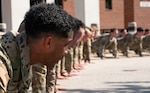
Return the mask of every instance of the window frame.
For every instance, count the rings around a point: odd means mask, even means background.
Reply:
[[[105,6],[106,10],[112,10],[112,0],[105,0]]]

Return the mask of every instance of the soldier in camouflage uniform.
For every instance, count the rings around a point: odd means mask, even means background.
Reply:
[[[73,19],[71,22],[73,23],[72,31],[73,29],[74,33],[73,39],[68,45],[68,49],[69,49],[67,53],[66,53],[67,55],[69,51],[70,53],[70,49],[74,48],[76,45],[76,43],[77,45],[83,36],[84,34],[84,27],[85,27],[83,22],[81,20],[74,18]],[[48,72],[46,80],[47,82],[47,86],[46,84],[47,89],[47,93],[56,93],[57,89],[56,90],[56,85],[57,81],[56,77],[55,73],[56,74],[55,68],[52,69],[54,70],[50,70],[46,71]],[[66,74],[66,76],[71,76],[68,74]],[[63,61],[66,59],[63,57],[64,58]],[[60,89],[62,88],[57,88]],[[66,64],[65,62],[64,64]],[[68,63],[67,65],[69,65]]]
[[[73,68],[76,70],[80,70],[81,68],[81,63],[83,56],[83,41],[81,40],[76,46],[73,50]]]
[[[118,40],[118,50],[120,50],[123,54],[124,55],[128,57],[129,45],[130,47],[133,43],[133,35],[129,33],[127,33],[125,37],[119,40],[118,38],[117,42]]]
[[[138,54],[140,55],[138,56],[142,56],[142,41],[143,31],[145,31],[141,28],[137,28],[137,33],[133,34],[127,33],[128,34],[124,37],[123,42],[125,43],[123,43],[121,48],[120,49],[125,56],[129,57],[128,52],[129,50],[133,50],[134,51]]]
[[[129,48],[131,50],[136,51],[134,52],[140,56],[140,57],[144,56],[142,54],[143,48],[143,44],[142,46],[144,32],[143,28],[139,27],[138,29],[137,27],[137,32],[138,33],[134,34],[133,39],[134,40],[133,43]]]
[[[90,55],[91,53],[91,44],[92,32],[91,32],[89,27],[86,27],[85,32],[85,34],[83,38],[83,59],[86,64],[87,62],[90,63],[91,61]]]
[[[117,48],[119,52],[123,52],[120,50],[123,50],[122,47],[124,44],[124,39],[127,34],[127,30],[125,29],[121,29],[119,34],[117,38]]]
[[[150,30],[149,29],[145,29],[143,39],[143,43],[142,41],[143,46],[143,50],[147,50],[150,51]]]
[[[54,66],[58,61],[64,55],[68,48],[67,48],[70,41],[72,40],[73,36],[73,31],[70,29],[72,28],[71,21],[71,16],[70,16],[64,11],[60,8],[58,7],[54,4],[42,4],[32,7],[27,13],[25,17],[25,32],[21,32],[20,34],[16,32],[9,32],[2,37],[0,47],[0,69],[3,73],[0,74],[0,92],[2,93],[8,90],[8,92],[12,93],[27,93],[27,91],[29,87],[31,82],[30,75],[30,64],[37,65],[39,65],[32,68],[37,72],[34,74],[42,77],[37,77],[32,80],[36,81],[38,84],[36,85],[38,85],[43,84],[42,85],[43,86],[37,86],[36,93],[46,93],[46,84],[41,83],[46,83],[46,75],[47,71],[46,67],[51,70],[55,67]],[[9,79],[11,81],[8,83]]]
[[[107,49],[112,50],[112,53],[115,58],[117,57],[117,39],[116,38],[118,34],[118,30],[114,28],[113,30],[112,28],[109,34],[104,34],[96,38],[96,40],[92,43],[92,47],[97,51],[99,52],[97,52],[99,57],[102,59],[104,58],[104,50]]]
[[[150,34],[150,30],[149,29],[145,29],[144,34],[145,35],[149,35]]]
[[[71,73],[73,69],[73,48],[69,48],[68,51],[68,52],[65,56],[65,70],[66,70],[68,75],[67,75],[68,77]]]
[[[73,64],[73,52],[74,48],[75,48],[82,43],[80,42],[82,37],[83,37],[84,33],[84,27],[85,29],[84,23],[80,20],[75,18],[74,23],[75,21],[74,25],[75,24],[72,29],[75,33],[74,36],[73,41],[70,42],[69,47],[71,48],[68,49],[68,53],[66,53],[66,54],[63,61],[64,61],[65,67],[65,68],[69,73],[71,71],[73,67],[72,68]],[[71,44],[74,43],[74,45]],[[62,74],[63,76],[63,71]],[[80,58],[81,60],[81,57]]]
[[[85,30],[85,26],[84,23],[78,20],[76,20],[76,25],[73,29],[75,32],[75,34],[72,42],[69,44],[70,48],[69,49],[68,54],[65,55],[65,66],[67,73],[68,71],[68,76],[71,76],[74,69],[75,71],[76,67],[77,66],[75,66],[77,62],[79,62],[80,59],[81,61],[81,56],[82,52],[81,54],[82,47],[82,43],[81,40],[84,35]],[[80,49],[80,53],[79,51]]]
[[[146,35],[145,35],[142,40],[143,40],[142,44],[143,46],[143,50],[147,50],[150,51],[150,34]]]

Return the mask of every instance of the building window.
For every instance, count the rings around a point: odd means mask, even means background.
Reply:
[[[107,10],[108,8],[108,10],[112,9],[112,0],[105,0],[105,6]]]

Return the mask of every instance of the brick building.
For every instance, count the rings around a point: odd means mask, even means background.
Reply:
[[[150,15],[149,17],[150,13],[150,0],[123,0],[126,1],[125,5],[129,4],[133,2],[133,4],[131,8],[132,9],[131,12],[133,12],[133,15],[131,17],[133,18],[129,19],[126,17],[128,15],[129,15],[130,11],[127,10],[126,10],[125,14],[126,12],[125,16],[126,18],[125,19],[125,28],[127,26],[127,22],[129,22],[133,21],[137,22],[137,26],[140,26],[144,28],[150,28],[150,24],[149,26],[150,20]],[[126,5],[125,7],[127,7]]]
[[[13,30],[17,30],[24,17],[25,14],[28,10],[32,4],[40,2],[53,3],[55,3],[59,5],[62,5],[63,9],[67,11],[67,12],[73,16],[78,18],[84,22],[87,26],[90,26],[92,24],[97,24],[98,28],[100,24],[99,23],[99,0],[18,0],[0,0],[0,23],[6,23],[7,27],[7,31]],[[90,11],[93,10],[95,11]]]
[[[100,25],[101,23],[100,27],[102,32],[104,32],[108,30],[108,29],[115,28],[121,29],[122,28],[126,28],[128,27],[128,23],[131,22],[135,22],[137,23],[137,27],[150,28],[149,24],[150,22],[150,0],[100,0]]]
[[[75,16],[75,6],[74,2],[75,4],[74,0],[63,0],[63,9],[67,11],[70,15]]]
[[[47,3],[56,3],[62,5],[64,10],[65,10],[70,14],[75,17],[79,18],[81,20],[88,26],[89,26],[92,24],[97,24],[101,31],[104,32],[112,28],[127,28],[128,24],[128,22],[132,22],[134,21],[136,22],[138,27],[140,26],[144,28],[150,28],[149,26],[150,20],[150,0],[41,0],[44,1]],[[25,12],[30,8],[30,2],[33,1],[42,1],[40,0],[15,0],[0,0],[0,22],[2,23],[6,23],[7,25],[7,30],[17,30],[19,25],[23,19],[24,17]]]

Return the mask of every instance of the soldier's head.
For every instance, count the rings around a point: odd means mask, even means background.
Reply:
[[[31,7],[38,4],[43,3],[45,3],[45,0],[30,0],[30,5]]]
[[[68,47],[70,48],[71,46],[72,48],[76,47],[77,43],[79,43],[83,37],[85,32],[85,25],[81,20],[74,18],[74,22],[72,30],[74,31],[74,33],[73,40],[69,43]]]
[[[127,30],[125,29],[121,29],[120,32],[121,36],[123,37],[127,34]]]
[[[96,38],[98,34],[98,29],[97,25],[91,25],[91,29],[93,34],[93,37]]]
[[[118,29],[114,28],[113,27],[110,31],[110,35],[113,37],[117,37],[118,35]]]
[[[71,16],[61,8],[54,4],[50,4],[42,3],[43,4],[36,5],[30,8],[30,10],[26,13],[24,21],[25,21],[25,31],[27,35],[29,43],[31,53],[31,57],[32,56],[38,55],[39,62],[43,63],[44,64],[54,66],[58,61],[60,59],[63,57],[68,49],[68,45],[69,43],[73,38],[73,33],[74,33],[72,29],[72,20],[73,20]],[[31,50],[35,50],[37,51],[36,53],[41,52],[38,54],[33,54],[35,53]]]
[[[150,30],[149,29],[145,29],[144,35],[149,35],[150,34]]]
[[[84,41],[86,41],[92,37],[92,32],[90,28],[88,27],[85,28],[85,33],[82,39]]]
[[[138,27],[137,30],[137,35],[140,36],[144,35],[144,29],[142,27]]]

